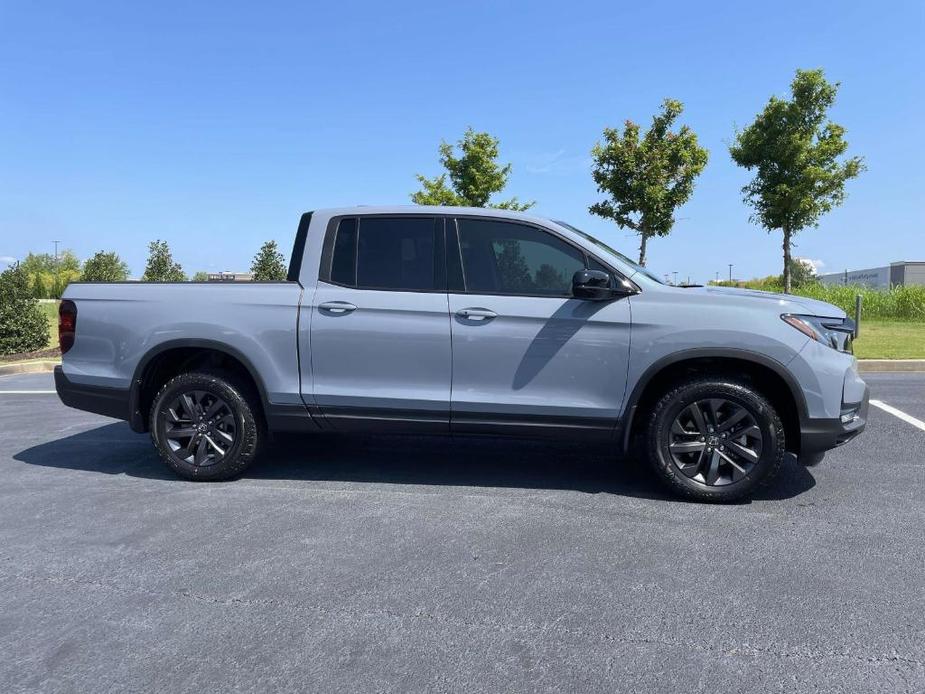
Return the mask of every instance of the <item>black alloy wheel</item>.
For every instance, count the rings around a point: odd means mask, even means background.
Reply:
[[[149,426],[153,442],[165,463],[178,475],[187,479],[216,481],[234,478],[246,469],[256,457],[258,446],[264,435],[264,428],[260,414],[259,399],[254,388],[237,375],[219,371],[203,371],[178,374],[164,384],[153,400]]]
[[[721,377],[700,376],[679,384],[661,396],[652,409],[648,424],[647,451],[650,464],[674,494],[699,501],[730,502],[746,496],[772,479],[782,463],[786,449],[783,424],[772,403],[750,382]]]
[[[232,410],[223,399],[209,392],[200,390],[192,390],[178,395],[168,406],[166,412],[165,440],[173,452],[185,462],[190,463],[198,467],[214,465],[221,462],[234,445],[237,426]]]
[[[671,427],[669,449],[673,463],[685,476],[708,486],[724,486],[741,480],[748,475],[760,459],[762,450],[762,435],[754,417],[744,406],[726,399],[712,398],[694,402],[682,410],[675,419]]]

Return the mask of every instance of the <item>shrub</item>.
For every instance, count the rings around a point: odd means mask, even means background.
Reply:
[[[49,340],[49,329],[47,319],[32,292],[27,273],[16,263],[0,273],[0,354],[5,355],[32,351],[45,348]]]

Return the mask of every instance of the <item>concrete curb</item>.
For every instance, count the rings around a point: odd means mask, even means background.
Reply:
[[[925,359],[866,359],[858,361],[859,371],[862,372],[925,372]]]
[[[60,364],[60,361],[44,360],[33,360],[33,361],[4,364],[0,364],[0,375],[6,375],[30,373],[52,372],[55,366]]]

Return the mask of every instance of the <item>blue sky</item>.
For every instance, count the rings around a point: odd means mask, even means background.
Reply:
[[[710,151],[710,161],[670,238],[649,243],[649,267],[704,282],[733,263],[736,277],[779,273],[780,237],[750,224],[739,190],[749,177],[729,160],[727,147],[736,127],[747,125],[772,93],[785,95],[795,68],[821,67],[843,85],[832,117],[847,128],[852,153],[864,155],[869,170],[850,185],[846,204],[797,237],[796,255],[823,261],[826,272],[925,258],[922,118],[925,108],[925,3],[797,3],[606,2],[328,3],[0,2],[0,253],[7,261],[33,251],[51,251],[54,238],[83,258],[100,249],[117,250],[140,275],[149,239],[166,238],[185,270],[246,270],[261,241],[275,238],[287,252],[301,211],[344,204],[407,203],[418,173],[436,174],[439,140],[456,140],[468,125],[500,136],[503,160],[514,165],[507,193],[538,201],[537,213],[571,221],[634,256],[636,237],[586,212],[597,196],[589,171],[589,151],[606,125],[648,120],[667,95],[684,101],[686,122]]]

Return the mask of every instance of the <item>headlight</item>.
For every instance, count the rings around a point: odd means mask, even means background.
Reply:
[[[787,323],[809,337],[838,351],[852,353],[853,349],[854,322],[850,319],[828,318],[806,315],[784,314],[780,317]]]

